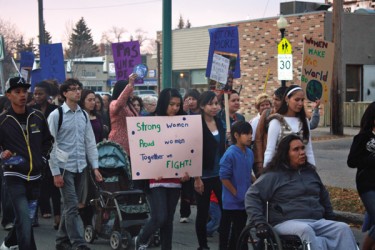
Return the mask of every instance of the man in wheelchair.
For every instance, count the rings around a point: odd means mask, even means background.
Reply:
[[[311,249],[331,249],[343,250],[358,249],[353,233],[347,224],[341,222],[333,221],[335,216],[329,199],[329,195],[314,167],[306,161],[305,148],[303,142],[299,136],[295,134],[290,134],[282,139],[279,144],[275,155],[272,160],[266,167],[263,173],[259,178],[249,189],[246,194],[245,203],[246,210],[251,222],[256,228],[256,233],[259,238],[266,238],[271,233],[271,229],[267,223],[273,226],[273,229],[280,235],[296,235],[304,242],[309,243]]]

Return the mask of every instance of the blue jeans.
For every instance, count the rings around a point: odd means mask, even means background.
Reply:
[[[170,188],[159,187],[155,188],[151,188],[149,193],[147,197],[150,205],[151,211],[150,218],[141,231],[138,237],[140,244],[146,244],[150,238],[156,230],[160,228],[161,246],[161,250],[167,250],[172,249],[173,222],[175,212],[178,201],[180,194],[180,188]]]
[[[4,176],[2,181],[1,198],[1,205],[3,210],[3,214],[1,223],[4,228],[8,223],[13,223],[15,218],[12,204],[11,200],[9,196],[5,182],[5,178]]]
[[[221,209],[218,203],[212,202],[210,202],[210,206],[209,211],[210,220],[207,224],[206,227],[207,231],[207,235],[213,235],[213,233],[217,231],[220,225],[221,217]]]
[[[370,226],[369,235],[374,241],[375,239],[375,190],[371,190],[364,193],[360,194],[360,197],[365,207],[367,212],[370,219]]]
[[[15,216],[15,225],[6,237],[5,240],[5,245],[9,247],[17,244],[20,250],[36,250],[36,246],[33,233],[32,222],[30,218],[29,207],[29,202],[37,200],[39,196],[40,190],[40,180],[28,181],[18,177],[8,176],[4,177],[5,181],[5,185],[12,202]]]
[[[60,189],[61,195],[63,202],[63,211],[59,228],[57,233],[56,244],[59,244],[69,242],[74,249],[81,245],[85,245],[85,241],[83,237],[83,232],[84,230],[82,221],[78,211],[78,191],[80,190],[81,180],[82,173],[73,173],[68,171],[60,170],[63,175],[64,185]]]

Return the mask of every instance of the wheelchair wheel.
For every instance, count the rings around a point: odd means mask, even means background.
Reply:
[[[253,224],[249,224],[242,231],[238,240],[236,249],[239,250],[282,250],[282,245],[280,241],[280,239],[277,234],[273,229],[272,226],[268,225],[270,234],[269,237],[262,239],[257,237],[256,234],[256,228]]]

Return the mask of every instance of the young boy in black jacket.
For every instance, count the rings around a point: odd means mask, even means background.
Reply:
[[[11,106],[8,111],[0,115],[0,146],[2,150],[1,154],[5,183],[7,190],[12,198],[12,202],[15,213],[15,226],[9,233],[5,239],[0,249],[11,249],[17,244],[19,250],[35,250],[36,248],[30,215],[34,211],[29,211],[33,203],[35,207],[40,191],[41,169],[45,166],[49,153],[53,143],[53,138],[51,135],[45,118],[41,112],[30,108],[26,107],[28,93],[27,91],[30,86],[22,77],[14,77],[9,80],[6,87],[6,95],[11,102]]]

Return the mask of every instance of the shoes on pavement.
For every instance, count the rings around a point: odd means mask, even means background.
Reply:
[[[15,225],[11,222],[9,223],[7,223],[4,227],[5,230],[10,231],[14,226]]]
[[[46,219],[51,218],[51,214],[50,213],[46,213],[41,216]]]
[[[16,245],[8,247],[4,244],[6,243],[4,241],[0,247],[0,250],[18,250],[18,248],[19,250],[18,245]]]
[[[146,250],[148,246],[147,244],[140,244],[138,240],[138,236],[137,235],[134,239],[134,242],[135,250]]]
[[[66,242],[57,243],[56,246],[56,250],[71,250],[72,248],[72,244],[71,246],[70,242],[66,241]]]
[[[87,246],[85,245],[81,245],[76,248],[74,249],[77,250],[89,250],[91,249]]]
[[[180,223],[188,223],[189,222],[189,218],[185,217],[181,217],[180,219]]]

